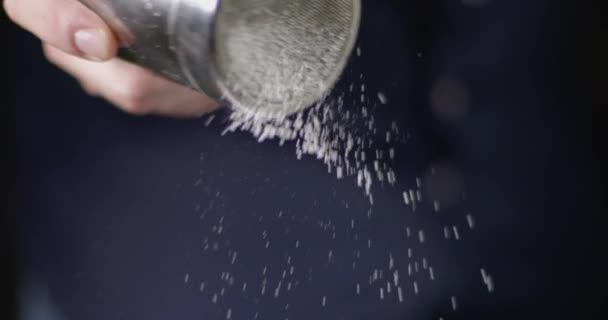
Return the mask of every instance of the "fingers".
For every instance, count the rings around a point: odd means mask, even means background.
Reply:
[[[44,45],[44,52],[49,60],[79,80],[82,86],[87,90],[89,94],[101,96],[128,113],[137,115],[154,114],[175,117],[197,117],[215,110],[220,106],[215,100],[190,89],[164,79],[142,68],[119,59],[114,59],[101,63],[87,61],[67,54],[50,46]]]
[[[31,32],[45,42],[67,53],[88,59],[97,61],[108,60],[117,54],[117,40],[109,28],[100,17],[76,0],[4,0],[5,11],[11,19],[25,29]]]

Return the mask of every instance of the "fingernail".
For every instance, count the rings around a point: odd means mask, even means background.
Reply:
[[[96,61],[100,61],[106,59],[108,54],[108,50],[106,46],[107,41],[105,35],[103,31],[98,29],[83,29],[76,32],[74,36],[75,45],[85,58]]]

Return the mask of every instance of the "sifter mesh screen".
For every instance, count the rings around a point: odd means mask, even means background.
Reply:
[[[222,0],[220,6],[215,26],[215,67],[224,96],[238,109],[260,115],[273,117],[282,117],[310,106],[327,94],[342,71],[350,54],[357,34],[360,16],[360,0]]]

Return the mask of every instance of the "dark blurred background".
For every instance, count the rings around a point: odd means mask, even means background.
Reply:
[[[581,1],[466,0],[458,1],[364,1],[364,19],[360,42],[364,55],[353,63],[345,81],[363,71],[370,92],[383,91],[391,103],[378,110],[378,118],[396,120],[413,139],[399,151],[397,170],[404,190],[412,185],[408,178],[423,175],[430,166],[456,167],[466,180],[467,203],[453,208],[454,215],[472,211],[479,221],[476,233],[469,235],[464,247],[432,243],[428,251],[439,260],[451,280],[431,287],[428,298],[413,298],[403,307],[348,297],[342,286],[358,275],[342,272],[340,248],[349,253],[358,244],[323,242],[317,230],[276,221],[257,227],[260,216],[270,220],[282,209],[292,216],[334,221],[335,225],[369,209],[352,183],[337,182],[313,159],[297,162],[292,149],[271,143],[257,144],[248,134],[219,135],[224,125],[220,120],[206,128],[205,119],[184,121],[124,115],[102,101],[86,96],[74,81],[44,61],[38,41],[3,18],[0,23],[2,54],[0,61],[2,171],[1,261],[5,264],[1,286],[8,303],[6,319],[14,318],[20,306],[23,319],[224,319],[226,308],[233,306],[235,319],[250,319],[255,309],[270,319],[284,318],[283,301],[251,301],[231,295],[219,306],[202,299],[197,290],[183,289],[183,276],[201,279],[229,268],[220,257],[203,256],[199,248],[204,238],[212,237],[205,223],[198,225],[198,207],[210,208],[207,219],[228,218],[227,246],[238,249],[244,265],[255,266],[258,260],[272,267],[281,263],[251,245],[261,231],[288,228],[291,233],[274,241],[286,243],[295,234],[314,249],[337,248],[337,264],[291,301],[291,319],[548,319],[580,318],[597,306],[602,233],[598,219],[605,211],[605,187],[601,167],[602,127],[598,123],[607,99],[607,29],[599,8]],[[402,252],[406,248],[388,234],[402,222],[400,193],[381,188],[376,211],[385,214],[369,223],[367,232],[382,245],[368,256],[369,265],[385,257],[383,247]],[[479,266],[487,267],[497,284],[493,294],[482,291]],[[343,307],[317,309],[320,291],[341,302]],[[458,294],[460,309],[451,314],[444,296]],[[321,258],[306,256],[304,264],[317,271]],[[246,268],[233,271],[244,279],[260,279]],[[437,218],[421,217],[419,224],[433,224]],[[349,201],[351,209],[340,208],[340,201]]]

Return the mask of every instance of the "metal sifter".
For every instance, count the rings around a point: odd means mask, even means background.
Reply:
[[[98,14],[109,24],[125,49],[120,52],[121,57],[154,71],[165,77],[204,93],[214,98],[226,101],[236,108],[261,114],[284,116],[303,109],[321,99],[333,86],[341,74],[352,51],[359,28],[361,5],[360,0],[79,0]]]

